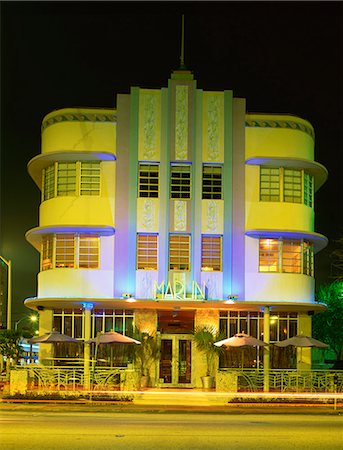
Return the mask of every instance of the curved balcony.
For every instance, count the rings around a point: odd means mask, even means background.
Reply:
[[[314,303],[314,292],[315,282],[314,278],[303,274],[287,273],[263,273],[257,272],[253,273],[246,273],[245,284],[245,298],[247,302],[263,302],[264,304],[283,303]]]
[[[105,152],[115,153],[116,133],[116,111],[112,109],[78,108],[68,108],[55,111],[49,114],[43,119],[42,128],[42,154],[58,151],[62,149],[67,149],[78,152],[87,151],[97,151],[100,149]]]
[[[246,230],[254,229],[283,230],[296,230],[304,232],[311,232],[314,228],[314,210],[311,208],[303,204],[282,202],[247,202],[246,207]]]
[[[49,227],[70,226],[82,224],[87,227],[94,226],[115,227],[114,218],[115,213],[114,211],[115,205],[114,198],[109,197],[87,196],[74,196],[70,197],[66,196],[64,197],[56,197],[45,201],[40,205],[39,214],[39,223],[40,227]]]
[[[314,130],[310,123],[305,120],[295,116],[289,115],[265,114],[246,114],[246,158],[268,157],[281,158],[298,158],[313,161],[314,157]]]
[[[113,270],[87,269],[81,269],[59,268],[43,271],[38,274],[38,297],[42,298],[41,303],[44,304],[44,298],[56,298],[60,297],[65,299],[72,298],[96,299],[97,298],[113,298],[113,285],[114,283]]]

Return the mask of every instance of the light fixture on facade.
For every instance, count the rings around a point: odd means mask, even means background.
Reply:
[[[231,294],[227,296],[227,299],[229,300],[224,301],[224,304],[234,304],[235,300],[239,299],[238,298],[238,295],[233,295]]]
[[[94,304],[89,302],[86,302],[82,303],[83,308],[86,310],[92,310],[94,306]]]

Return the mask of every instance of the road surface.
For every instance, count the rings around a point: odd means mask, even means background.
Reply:
[[[111,450],[150,450],[154,449],[179,450],[241,449],[248,450],[268,449],[279,450],[337,450],[343,448],[343,416],[336,414],[251,414],[247,412],[227,414],[219,413],[197,413],[193,412],[177,413],[136,412],[128,413],[90,411],[53,411],[27,410],[14,411],[4,409],[0,410],[0,450],[68,450]]]

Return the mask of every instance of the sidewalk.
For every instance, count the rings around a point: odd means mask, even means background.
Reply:
[[[222,393],[214,391],[179,389],[175,390],[148,389],[143,391],[119,391],[115,393],[133,398],[133,402],[111,401],[101,401],[96,399],[96,392],[90,399],[74,400],[12,400],[0,399],[0,411],[11,409],[12,410],[43,409],[55,410],[72,409],[79,412],[92,410],[110,412],[173,412],[182,411],[222,413],[254,413],[258,412],[266,414],[297,413],[313,413],[317,414],[328,413],[343,413],[343,394],[316,394],[312,393],[292,394],[268,393]]]

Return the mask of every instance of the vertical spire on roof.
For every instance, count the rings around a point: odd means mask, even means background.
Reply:
[[[180,69],[185,71],[186,67],[184,63],[184,15],[182,15],[182,23],[181,40],[181,47],[180,64]]]
[[[178,69],[173,71],[173,72],[171,76],[172,79],[193,79],[193,76],[191,71],[186,68],[184,61],[184,40],[185,42],[184,35],[184,15],[182,15],[182,21],[181,42],[180,64],[180,65]]]

